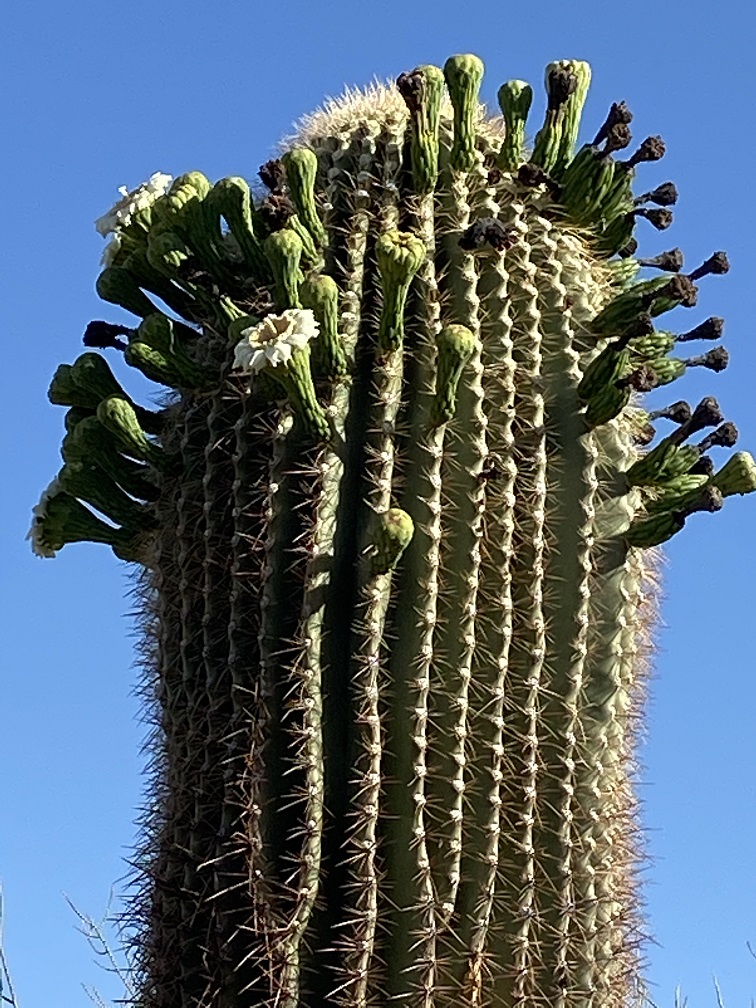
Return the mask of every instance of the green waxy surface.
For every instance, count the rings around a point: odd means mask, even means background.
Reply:
[[[478,97],[484,71],[483,63],[478,57],[469,54],[451,56],[446,62],[443,70],[454,111],[453,144],[450,155],[450,163],[455,170],[462,172],[469,172],[475,164],[475,122],[478,109]]]
[[[314,349],[317,366],[332,380],[344,377],[347,372],[347,361],[343,340],[339,331],[338,304],[339,291],[336,282],[328,275],[315,275],[304,280],[300,286],[299,293],[303,306],[312,310],[320,326],[319,334]]]
[[[411,163],[414,189],[419,196],[433,192],[436,186],[439,168],[439,132],[441,105],[444,93],[444,74],[438,67],[427,65],[416,68],[411,74],[402,75],[397,82],[410,113],[411,145]]]
[[[302,239],[292,228],[284,228],[268,236],[263,244],[274,278],[274,300],[279,311],[301,307],[298,290],[302,277],[300,266],[303,249]]]
[[[321,248],[326,243],[326,235],[318,213],[315,201],[315,184],[317,169],[317,158],[313,151],[306,148],[295,148],[285,154],[282,160],[286,171],[287,184],[299,218],[309,234],[316,247]]]
[[[498,90],[497,97],[505,122],[505,136],[497,160],[497,166],[505,171],[511,172],[516,171],[525,160],[525,133],[528,114],[532,102],[533,92],[530,85],[521,80],[511,80],[502,85]]]
[[[394,351],[400,348],[404,337],[404,314],[408,290],[413,277],[422,263],[425,253],[425,247],[421,240],[410,233],[395,231],[386,231],[376,242],[376,254],[378,270],[381,277],[383,300],[378,336],[379,347],[386,352]]]

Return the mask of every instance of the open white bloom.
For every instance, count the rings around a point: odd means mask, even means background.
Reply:
[[[53,558],[57,553],[44,538],[43,529],[43,522],[46,515],[47,502],[62,490],[56,476],[42,494],[38,504],[34,506],[32,512],[33,516],[32,523],[26,538],[31,541],[32,550],[35,555],[46,558]]]
[[[234,371],[255,374],[267,366],[275,367],[288,362],[294,350],[305,347],[311,339],[316,338],[319,332],[319,325],[310,309],[289,309],[278,315],[268,315],[259,324],[247,328],[241,331],[241,338],[235,348],[234,363]]]
[[[99,234],[105,237],[109,234],[116,234],[122,228],[126,227],[135,213],[152,205],[158,198],[166,193],[172,183],[172,176],[161,172],[156,172],[149,179],[130,192],[125,185],[118,188],[121,198],[108,212],[96,220],[95,226]]]

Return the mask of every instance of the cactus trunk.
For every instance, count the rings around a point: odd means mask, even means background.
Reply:
[[[682,361],[666,357],[676,339],[653,321],[666,310],[695,304],[694,279],[727,269],[721,253],[692,274],[636,276],[634,218],[669,223],[637,209],[630,186],[637,165],[664,152],[657,137],[624,162],[612,156],[629,143],[629,111],[616,104],[593,142],[573,152],[590,75],[587,64],[562,60],[547,69],[548,110],[529,161],[524,139],[532,90],[519,80],[500,88],[503,119],[486,117],[477,100],[483,66],[475,56],[456,56],[444,68],[420,67],[389,87],[349,96],[307,119],[287,155],[260,170],[269,195],[256,200],[240,177],[211,184],[196,171],[169,183],[158,174],[99,223],[117,236],[99,286],[102,296],[141,316],[135,328],[92,323],[86,345],[123,350],[127,362],[175,391],[154,414],[132,404],[99,355],[88,353],[56,374],[50,398],[69,407],[64,469],[35,511],[34,546],[44,556],[80,538],[110,543],[121,558],[142,563],[154,721],[154,788],[133,904],[134,962],[140,1008],[315,1008],[413,1002],[427,1008],[624,1006],[639,989],[641,922],[633,751],[654,616],[657,546],[680,529],[691,512],[721,508],[723,496],[754,490],[756,466],[745,452],[715,474],[706,451],[735,441],[713,398],[649,415],[638,395],[700,363],[720,371],[724,351]],[[658,417],[672,430],[644,455]],[[168,321],[149,298],[151,291],[184,318]],[[718,319],[678,339],[719,335]],[[679,253],[645,265],[680,271]],[[673,202],[670,185],[639,199]],[[704,427],[718,428],[696,446],[684,442]],[[116,522],[99,520],[82,501]]]

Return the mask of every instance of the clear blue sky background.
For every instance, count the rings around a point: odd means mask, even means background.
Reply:
[[[175,174],[198,167],[214,179],[233,173],[252,177],[291,123],[327,95],[463,51],[477,52],[488,64],[483,97],[493,105],[501,81],[518,76],[540,86],[544,64],[560,56],[588,59],[595,69],[585,132],[595,130],[612,100],[626,99],[635,112],[635,136],[663,133],[670,151],[662,163],[643,172],[642,185],[674,179],[682,194],[671,232],[640,231],[645,255],[680,244],[691,267],[722,247],[734,265],[728,278],[704,280],[698,309],[677,321],[683,329],[712,314],[725,315],[733,365],[724,375],[696,374],[675,385],[671,399],[714,393],[742,431],[742,444],[756,450],[756,343],[753,338],[754,244],[753,14],[745,0],[612,3],[595,0],[532,3],[382,0],[373,4],[178,0],[117,4],[109,0],[10,0],[2,14],[1,224],[3,365],[0,369],[4,487],[2,496],[4,663],[0,741],[0,875],[5,889],[6,947],[23,1008],[71,1008],[88,1003],[80,984],[96,984],[108,998],[121,992],[96,966],[61,893],[95,918],[103,912],[134,835],[133,813],[140,800],[140,727],[137,720],[127,578],[106,547],[68,547],[54,562],[35,559],[24,542],[31,506],[57,469],[64,411],[47,404],[45,391],[57,363],[74,360],[87,321],[117,314],[97,302],[94,285],[102,243],[91,223],[113,203],[118,184],[134,186],[157,170]],[[693,1006],[714,1005],[712,974],[718,974],[727,1006],[744,1005],[756,991],[756,965],[745,945],[756,938],[756,899],[753,729],[756,695],[753,635],[756,499],[730,499],[721,515],[696,516],[669,548],[664,616],[643,747],[645,819],[652,862],[646,874],[649,918],[658,946],[648,947],[653,995],[659,1005],[671,1005],[675,985],[681,982]],[[123,377],[134,394],[151,394],[132,374]]]

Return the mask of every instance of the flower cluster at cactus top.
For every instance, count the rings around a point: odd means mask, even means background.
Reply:
[[[122,198],[112,208],[94,222],[99,234],[104,237],[110,234],[113,236],[103,252],[102,261],[106,266],[111,264],[121,244],[119,232],[129,224],[134,214],[151,206],[156,200],[167,192],[172,182],[172,175],[156,171],[147,181],[140,184],[136,189],[129,191],[125,185],[118,188]]]
[[[33,519],[32,523],[26,538],[31,541],[32,551],[37,556],[50,559],[56,555],[56,551],[46,539],[44,532],[44,522],[46,515],[48,501],[60,492],[61,488],[57,476],[42,493],[39,503],[32,508]]]
[[[129,191],[125,185],[118,188],[122,198],[105,214],[96,220],[95,226],[99,234],[105,237],[109,234],[115,233],[120,229],[127,226],[135,213],[152,205],[158,198],[166,193],[172,181],[172,176],[161,172],[155,172],[149,180],[139,185],[136,189]]]
[[[304,348],[310,340],[316,338],[319,332],[319,325],[310,309],[289,309],[278,315],[269,314],[259,323],[242,330],[240,340],[235,348],[234,363],[234,371],[255,374],[267,366],[276,367],[280,364],[287,364],[295,350]]]

